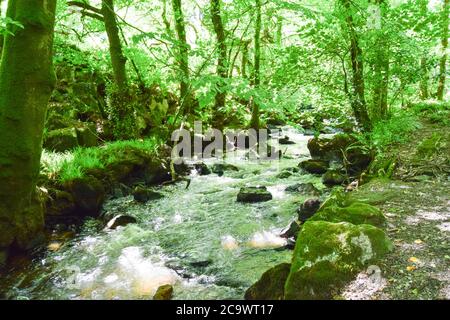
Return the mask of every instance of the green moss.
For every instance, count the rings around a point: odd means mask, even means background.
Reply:
[[[110,143],[102,147],[78,148],[71,153],[67,153],[59,155],[47,152],[43,159],[42,166],[44,173],[48,173],[56,176],[58,180],[62,183],[75,179],[84,177],[88,171],[93,170],[103,169],[116,163],[134,158],[138,154],[155,155],[156,158],[158,148],[161,144],[158,140],[153,139],[142,140],[120,141]]]
[[[398,192],[397,192],[390,187],[390,183],[391,184],[395,182],[385,178],[376,178],[365,184],[359,187],[357,191],[346,194],[343,206],[347,206],[354,202],[364,202],[373,205],[377,205],[382,204],[398,196]]]
[[[259,280],[245,292],[245,300],[282,300],[284,296],[284,285],[288,276],[290,271],[291,265],[287,263],[283,263],[272,268],[265,272]]]
[[[368,224],[376,226],[381,226],[385,223],[386,219],[382,213],[379,209],[371,205],[365,203],[359,202],[355,202],[350,205],[346,207],[338,207],[333,205],[323,209],[316,213],[309,221],[317,221],[340,222],[347,222],[352,223],[357,225],[362,224]]]
[[[304,225],[298,237],[293,257],[291,270],[285,286],[285,299],[329,299],[336,295],[343,285],[353,278],[361,269],[375,262],[392,249],[392,245],[382,230],[371,225],[355,225],[348,223],[333,223],[322,221],[310,221]]]

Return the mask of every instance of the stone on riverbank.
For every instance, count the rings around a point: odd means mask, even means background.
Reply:
[[[380,227],[384,225],[386,221],[386,219],[381,211],[377,208],[368,204],[360,202],[354,202],[350,206],[344,207],[330,206],[323,209],[316,213],[309,221],[317,221],[340,222],[348,222],[357,225],[364,224],[368,224]]]
[[[328,168],[328,162],[320,160],[305,160],[299,164],[299,167],[309,173],[314,174],[323,174],[327,172]]]
[[[322,203],[319,198],[313,198],[311,199],[307,199],[300,207],[298,211],[298,217],[299,221],[304,222],[313,216],[319,209]]]
[[[247,290],[245,294],[245,300],[283,300],[284,296],[284,285],[291,269],[291,265],[287,263],[283,263],[272,268],[265,272],[260,279]]]
[[[329,170],[323,175],[322,180],[323,184],[329,187],[340,185],[342,185],[347,179],[347,177],[336,170]]]
[[[339,294],[339,290],[347,283],[352,280],[361,269],[374,263],[392,249],[392,244],[382,230],[370,225],[355,225],[348,223],[333,223],[322,221],[313,221],[305,223],[298,237],[295,249],[290,272],[285,287],[285,300],[331,299]]]

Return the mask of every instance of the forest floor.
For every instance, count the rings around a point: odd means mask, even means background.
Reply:
[[[450,127],[423,122],[422,128],[417,131],[408,143],[392,147],[390,152],[397,155],[398,165],[393,180],[380,180],[370,184],[363,192],[369,197],[383,199],[376,204],[386,215],[388,222],[387,232],[394,244],[394,250],[377,266],[381,272],[380,280],[367,285],[370,278],[367,271],[359,275],[357,279],[347,287],[344,297],[348,299],[450,299],[450,187],[449,165],[450,149]],[[419,149],[432,140],[434,150],[425,157]]]

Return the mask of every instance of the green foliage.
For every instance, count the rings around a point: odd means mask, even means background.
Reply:
[[[442,102],[436,101],[422,101],[424,102],[417,103],[412,105],[411,108],[415,113],[423,117],[423,116],[433,123],[440,124],[447,126],[450,125],[450,103],[447,101]]]
[[[386,150],[386,148],[394,144],[402,143],[408,141],[414,131],[420,129],[420,123],[418,117],[410,112],[403,110],[398,110],[397,112],[393,112],[391,117],[389,119],[380,121],[375,124],[371,133],[369,133],[366,137],[368,144],[372,146],[377,152],[382,152]]]
[[[54,153],[44,152],[41,162],[41,173],[48,175],[50,177],[56,177],[58,181],[62,183],[78,178],[83,178],[88,170],[97,169],[102,169],[109,164],[113,163],[117,160],[117,156],[125,149],[132,149],[141,150],[156,155],[159,147],[162,142],[156,138],[150,138],[152,139],[119,141],[109,143],[102,147],[84,148],[77,148],[71,153]]]
[[[421,158],[430,158],[442,148],[445,146],[445,142],[443,136],[436,132],[432,134],[432,136],[424,140],[418,145],[417,150],[417,155]]]

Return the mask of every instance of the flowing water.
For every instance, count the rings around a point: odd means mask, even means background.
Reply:
[[[162,188],[163,198],[146,204],[136,204],[130,196],[106,202],[104,210],[114,213],[132,215],[138,219],[138,223],[112,230],[97,230],[95,221],[87,221],[78,236],[36,258],[25,268],[12,272],[1,279],[0,289],[5,297],[15,299],[150,299],[158,287],[165,284],[174,285],[174,299],[242,299],[246,289],[256,281],[268,269],[277,264],[290,261],[292,252],[282,249],[286,241],[277,235],[291,222],[299,205],[307,197],[300,194],[291,194],[284,191],[287,186],[303,182],[312,182],[319,188],[324,188],[317,177],[298,173],[284,179],[276,177],[283,169],[296,167],[301,159],[310,157],[306,144],[309,138],[290,128],[284,128],[285,132],[296,144],[282,147],[286,154],[281,161],[248,162],[240,155],[227,157],[226,162],[238,166],[240,172],[227,172],[221,177],[214,174],[203,176],[193,175],[190,187],[186,191],[183,183]],[[242,186],[266,185],[274,197],[271,201],[255,204],[236,203],[236,196]],[[215,160],[207,160],[208,165]]]

